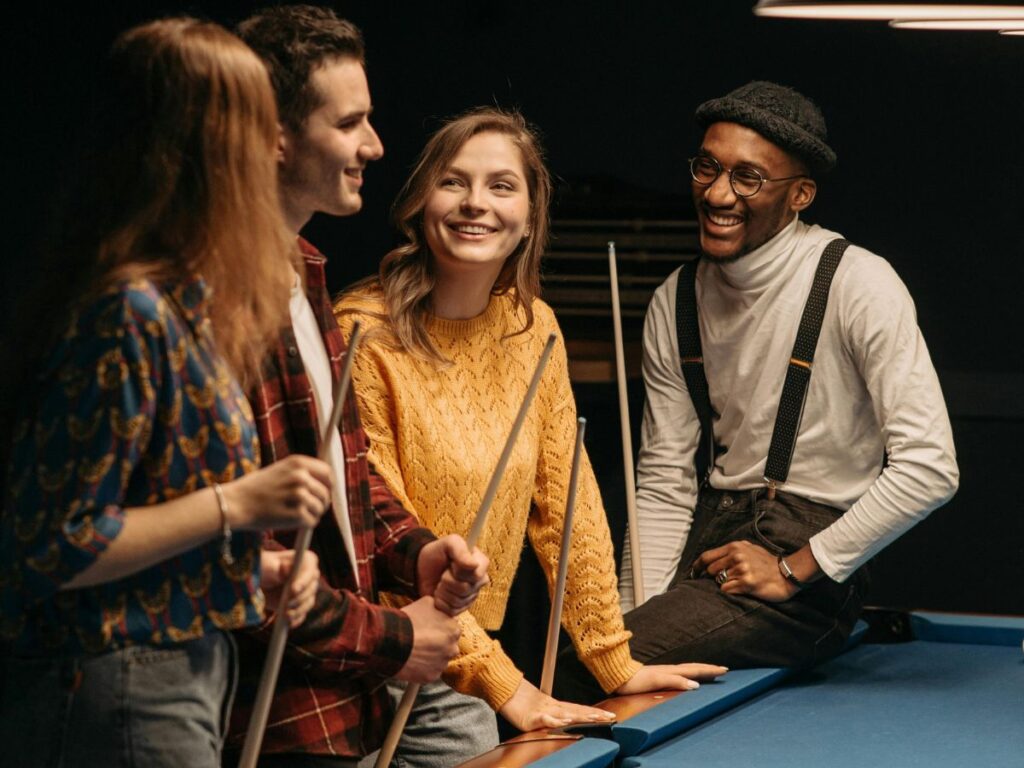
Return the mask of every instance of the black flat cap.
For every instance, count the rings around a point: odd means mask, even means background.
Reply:
[[[712,99],[699,106],[696,112],[696,120],[703,129],[714,122],[733,122],[754,130],[773,143],[803,160],[813,173],[825,173],[835,166],[837,156],[825,141],[827,134],[825,120],[819,108],[808,98],[789,87],[766,81],[753,81],[736,89],[723,97]]]

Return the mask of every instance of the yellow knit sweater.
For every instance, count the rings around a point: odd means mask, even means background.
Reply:
[[[535,323],[528,333],[505,337],[524,326],[508,296],[493,296],[484,314],[469,320],[429,319],[428,332],[441,353],[453,364],[447,367],[419,360],[387,343],[388,332],[373,315],[384,313],[378,296],[346,296],[334,307],[346,339],[356,318],[369,333],[359,349],[353,375],[363,424],[371,440],[370,460],[404,506],[436,534],[458,533],[466,537],[549,333],[559,338],[506,470],[478,545],[489,556],[491,584],[483,590],[470,611],[461,616],[460,654],[448,667],[444,679],[459,691],[480,697],[497,709],[511,697],[523,676],[496,642],[483,630],[500,628],[526,533],[541,562],[551,591],[557,572],[577,415],[568,375],[564,343],[551,309],[539,299],[534,302]],[[631,658],[620,612],[610,536],[598,488],[589,460],[584,456],[580,476],[562,621],[581,659],[607,692],[616,689],[641,667]]]

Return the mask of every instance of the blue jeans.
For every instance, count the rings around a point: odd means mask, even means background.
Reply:
[[[447,768],[458,765],[494,748],[498,743],[496,716],[487,703],[481,699],[456,692],[440,680],[422,686],[391,763],[391,768]],[[405,690],[405,684],[392,680],[387,684],[396,708]],[[360,768],[373,768],[377,752],[360,761]]]
[[[840,510],[780,491],[774,500],[766,499],[763,488],[750,491],[722,491],[706,486],[700,492],[693,528],[676,574],[667,591],[624,615],[625,627],[633,633],[630,643],[632,657],[650,665],[690,662],[718,663],[732,668],[771,667],[808,667],[840,652],[859,615],[867,588],[867,577],[863,567],[842,584],[824,577],[785,602],[771,603],[751,597],[722,593],[713,578],[706,574],[694,579],[689,567],[702,552],[738,540],[752,541],[775,555],[791,553],[805,545],[812,536],[832,523],[842,514]],[[559,654],[554,696],[571,700],[593,702],[606,696],[570,648]]]
[[[235,656],[233,641],[225,632],[168,647],[136,646],[91,657],[55,658],[0,658],[0,744],[4,744],[4,766],[20,768],[218,768],[234,682]]]

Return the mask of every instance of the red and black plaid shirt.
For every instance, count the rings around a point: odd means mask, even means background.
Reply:
[[[261,747],[264,753],[290,752],[362,756],[380,747],[392,712],[384,682],[401,668],[412,650],[412,624],[401,612],[377,604],[379,589],[415,596],[416,562],[421,548],[435,537],[404,510],[366,460],[368,441],[359,423],[355,396],[350,388],[344,407],[340,430],[345,458],[345,481],[360,585],[358,589],[340,531],[332,513],[325,513],[315,531],[312,546],[319,556],[322,579],[315,606],[302,626],[291,631]],[[265,363],[260,383],[250,394],[260,438],[264,466],[293,453],[317,455],[319,430],[312,388],[300,356],[292,327],[283,329],[279,345]],[[270,635],[269,625],[259,630],[239,633],[240,679],[228,739],[228,749],[242,748]],[[335,381],[340,377],[345,344],[331,310],[324,273],[325,259],[312,245],[300,238],[299,243],[306,265],[306,292],[323,337]],[[275,533],[269,546],[292,546],[294,533]]]

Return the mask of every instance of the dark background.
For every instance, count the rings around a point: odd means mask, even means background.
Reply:
[[[1024,326],[1019,319],[1024,279],[1024,98],[1024,39],[976,33],[895,31],[880,23],[765,20],[752,16],[753,0],[703,2],[448,2],[352,2],[333,6],[365,31],[376,121],[387,154],[367,171],[364,212],[351,220],[314,220],[306,233],[332,258],[329,277],[334,290],[371,271],[392,242],[387,210],[415,155],[441,118],[480,103],[520,108],[541,129],[560,190],[552,215],[571,215],[581,208],[580,190],[595,182],[608,193],[596,214],[692,217],[685,161],[697,144],[691,118],[696,105],[752,79],[770,79],[794,86],[817,100],[827,118],[839,167],[819,184],[819,197],[807,216],[888,258],[909,286],[951,409],[962,472],[961,490],[953,500],[876,559],[873,602],[897,606],[1024,613],[1024,506],[1021,502]],[[52,192],[75,174],[75,136],[89,112],[94,81],[105,50],[118,30],[155,16],[187,12],[231,25],[258,4],[109,2],[62,7],[41,3],[22,9],[21,20],[4,31],[6,235],[1,298],[5,307],[33,273],[37,234],[46,230]],[[616,405],[611,385],[578,386],[581,413],[591,418],[587,443],[603,487],[614,533],[621,536],[623,504]],[[632,385],[633,422],[639,419],[643,388]],[[520,602],[546,616],[532,588]],[[518,605],[510,629],[532,629]]]

